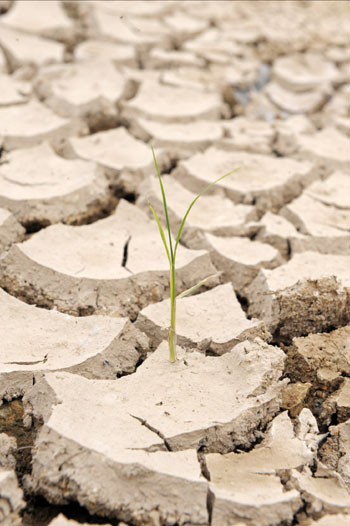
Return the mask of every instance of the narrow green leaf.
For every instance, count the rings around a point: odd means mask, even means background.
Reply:
[[[190,294],[195,291],[199,288],[211,278],[212,278],[218,275],[219,274],[214,274],[202,280],[195,285],[188,289],[184,291],[180,294],[176,297],[178,298],[182,298]]]
[[[174,260],[175,258],[177,249],[183,228],[188,215],[196,201],[206,192],[213,186],[223,179],[227,177],[238,170],[240,169],[238,168],[237,168],[233,170],[220,177],[213,182],[206,186],[195,198],[191,203],[186,212],[183,218],[177,234],[174,251]]]
[[[162,240],[164,245],[169,262],[169,263],[171,267],[171,259],[168,247],[166,241],[165,234],[161,224],[158,216],[156,212],[150,203],[149,202],[149,206],[154,216],[157,223]]]
[[[168,213],[167,203],[164,188],[159,169],[158,165],[154,151],[152,144],[151,146],[153,157],[154,162],[157,174],[160,185],[162,195],[163,203],[165,214],[168,233],[169,241],[170,253],[171,257],[171,261],[174,261],[174,255],[173,251],[171,234],[169,218]]]

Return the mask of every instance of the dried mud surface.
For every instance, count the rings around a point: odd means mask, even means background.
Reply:
[[[350,4],[343,1],[289,0],[285,1],[137,0],[0,0],[0,524],[4,526],[297,526],[350,526]],[[169,279],[168,262],[148,202],[166,224],[150,146],[154,146],[166,192],[173,239],[189,204],[208,183],[234,169],[195,204],[184,227],[177,258],[177,293],[206,280],[194,293],[177,300],[177,362],[168,362]]]

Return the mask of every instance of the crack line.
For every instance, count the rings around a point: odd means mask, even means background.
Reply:
[[[141,424],[154,433],[162,439],[166,448],[168,451],[172,451],[172,450],[167,440],[163,434],[158,430],[149,424],[147,421],[140,417],[130,414],[131,417],[139,421]]]
[[[4,362],[4,364],[13,365],[35,365],[41,363],[45,363],[47,362],[48,354],[46,354],[42,360],[30,361],[18,361]]]
[[[121,266],[127,269],[128,270],[126,266],[128,257],[128,252],[129,244],[131,240],[131,236],[130,234],[127,240],[124,245],[123,252],[123,256]]]

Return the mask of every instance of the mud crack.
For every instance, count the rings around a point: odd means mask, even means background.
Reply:
[[[164,445],[168,451],[172,451],[172,450],[167,440],[161,431],[158,430],[152,426],[144,419],[140,417],[130,414],[131,417],[137,420],[144,426],[152,432],[154,433],[162,439],[164,443]]]
[[[131,236],[130,234],[127,240],[124,245],[123,252],[123,256],[121,266],[127,269],[128,270],[126,266],[128,258],[128,252],[129,244],[131,240]]]
[[[48,354],[46,354],[42,360],[30,361],[18,361],[4,362],[5,364],[12,365],[35,365],[41,363],[46,363],[48,358]]]

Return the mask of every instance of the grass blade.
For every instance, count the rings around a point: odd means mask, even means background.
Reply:
[[[174,255],[173,251],[171,235],[169,218],[166,198],[164,188],[159,169],[158,165],[154,151],[153,146],[151,145],[154,162],[161,189],[162,196],[164,209],[165,213],[167,227],[169,240],[169,245],[170,251],[171,261],[174,261]]]
[[[164,245],[169,262],[170,266],[171,266],[172,263],[168,247],[166,241],[166,237],[158,216],[156,212],[150,203],[149,202],[149,206],[154,216],[157,223],[162,240]]]
[[[195,285],[188,289],[184,291],[180,294],[176,297],[178,298],[182,298],[190,294],[195,291],[206,282],[211,278],[212,278],[218,275],[216,274],[214,274],[202,280]]]
[[[184,225],[190,211],[195,203],[199,198],[201,196],[217,183],[223,179],[227,177],[238,170],[240,168],[236,168],[220,177],[205,187],[195,198],[191,203],[186,212],[183,218],[177,234],[174,250],[174,260],[175,258],[178,245]]]

